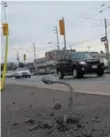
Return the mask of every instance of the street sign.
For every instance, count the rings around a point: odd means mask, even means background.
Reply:
[[[107,37],[105,36],[101,38],[101,42],[107,41]]]

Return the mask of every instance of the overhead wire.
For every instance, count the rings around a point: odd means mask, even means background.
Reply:
[[[86,20],[90,19],[89,20],[94,16],[100,13],[100,10],[99,10],[95,12],[91,15],[84,18],[83,22],[80,22],[79,26],[80,25],[83,23],[85,23],[85,19]],[[40,25],[44,26],[42,27],[46,29],[44,30],[49,30],[50,29],[50,25],[49,27],[39,20],[37,20],[40,24]],[[105,8],[102,10],[106,10],[108,8]],[[50,34],[52,35],[54,33],[51,32]],[[79,24],[74,25],[77,26]],[[49,31],[48,32],[49,34]]]
[[[79,42],[76,44],[74,45],[76,46],[84,43],[90,41],[94,39],[99,38],[99,36],[102,36],[102,33],[101,35],[95,36],[89,39]],[[94,16],[100,13],[100,11],[97,11],[97,12],[93,14],[90,16],[86,17],[82,23],[85,23],[85,20],[90,19]],[[109,8],[107,7],[108,8],[104,8],[103,11],[104,11]],[[94,27],[95,26],[91,26],[90,28]],[[109,31],[108,34],[110,34]],[[75,24],[78,25],[80,24]],[[81,23],[81,22],[80,21],[80,23]],[[99,26],[99,25],[98,24],[98,26]]]
[[[101,10],[96,10],[96,12],[95,12],[89,16],[84,18],[82,22],[81,20],[80,23],[74,24],[71,26],[78,26],[85,25],[83,26],[87,25],[85,23],[86,20],[92,20],[93,22],[92,17],[94,17],[96,15],[100,14],[100,12]],[[103,10],[104,11],[108,9],[108,7],[105,7]],[[87,22],[86,21],[86,23],[87,23]]]
[[[88,42],[95,39],[99,38],[104,34],[100,34],[100,35],[95,36],[89,39],[84,40],[77,43],[76,41],[76,44],[73,46],[77,46],[82,44],[86,42]],[[108,31],[108,36],[110,33],[110,31]]]
[[[77,43],[73,46],[76,46],[84,43],[90,41],[94,39],[100,38],[100,36],[104,35],[102,34],[95,36],[89,39],[84,40],[79,42],[75,42]],[[110,34],[109,32],[108,34]]]

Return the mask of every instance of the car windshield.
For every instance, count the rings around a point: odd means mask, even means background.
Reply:
[[[78,52],[80,53],[72,53],[71,56],[72,59],[93,59],[93,57],[88,53]]]

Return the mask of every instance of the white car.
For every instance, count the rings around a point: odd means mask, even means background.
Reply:
[[[10,73],[8,71],[6,74],[6,78],[9,78],[10,77]]]
[[[20,68],[16,70],[15,73],[15,78],[18,79],[22,77],[26,78],[30,78],[31,77],[31,73],[30,73],[29,69],[24,68]]]
[[[6,78],[12,78],[13,76],[13,72],[11,71],[7,71],[6,74]]]

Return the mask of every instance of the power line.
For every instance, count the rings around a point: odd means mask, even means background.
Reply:
[[[95,39],[96,39],[102,36],[104,34],[100,34],[100,35],[95,36],[89,39],[84,40],[79,42],[75,44],[75,46],[79,45],[92,40]],[[109,32],[108,34],[110,34]]]
[[[96,9],[96,12],[89,16],[84,18],[85,19],[78,24],[77,22],[77,24],[73,24],[73,26],[79,26],[83,24],[85,25],[85,21],[88,20],[89,20],[96,15],[99,14],[104,11],[110,8],[109,7],[109,6],[105,8],[101,11],[102,10],[98,10],[98,12]]]

